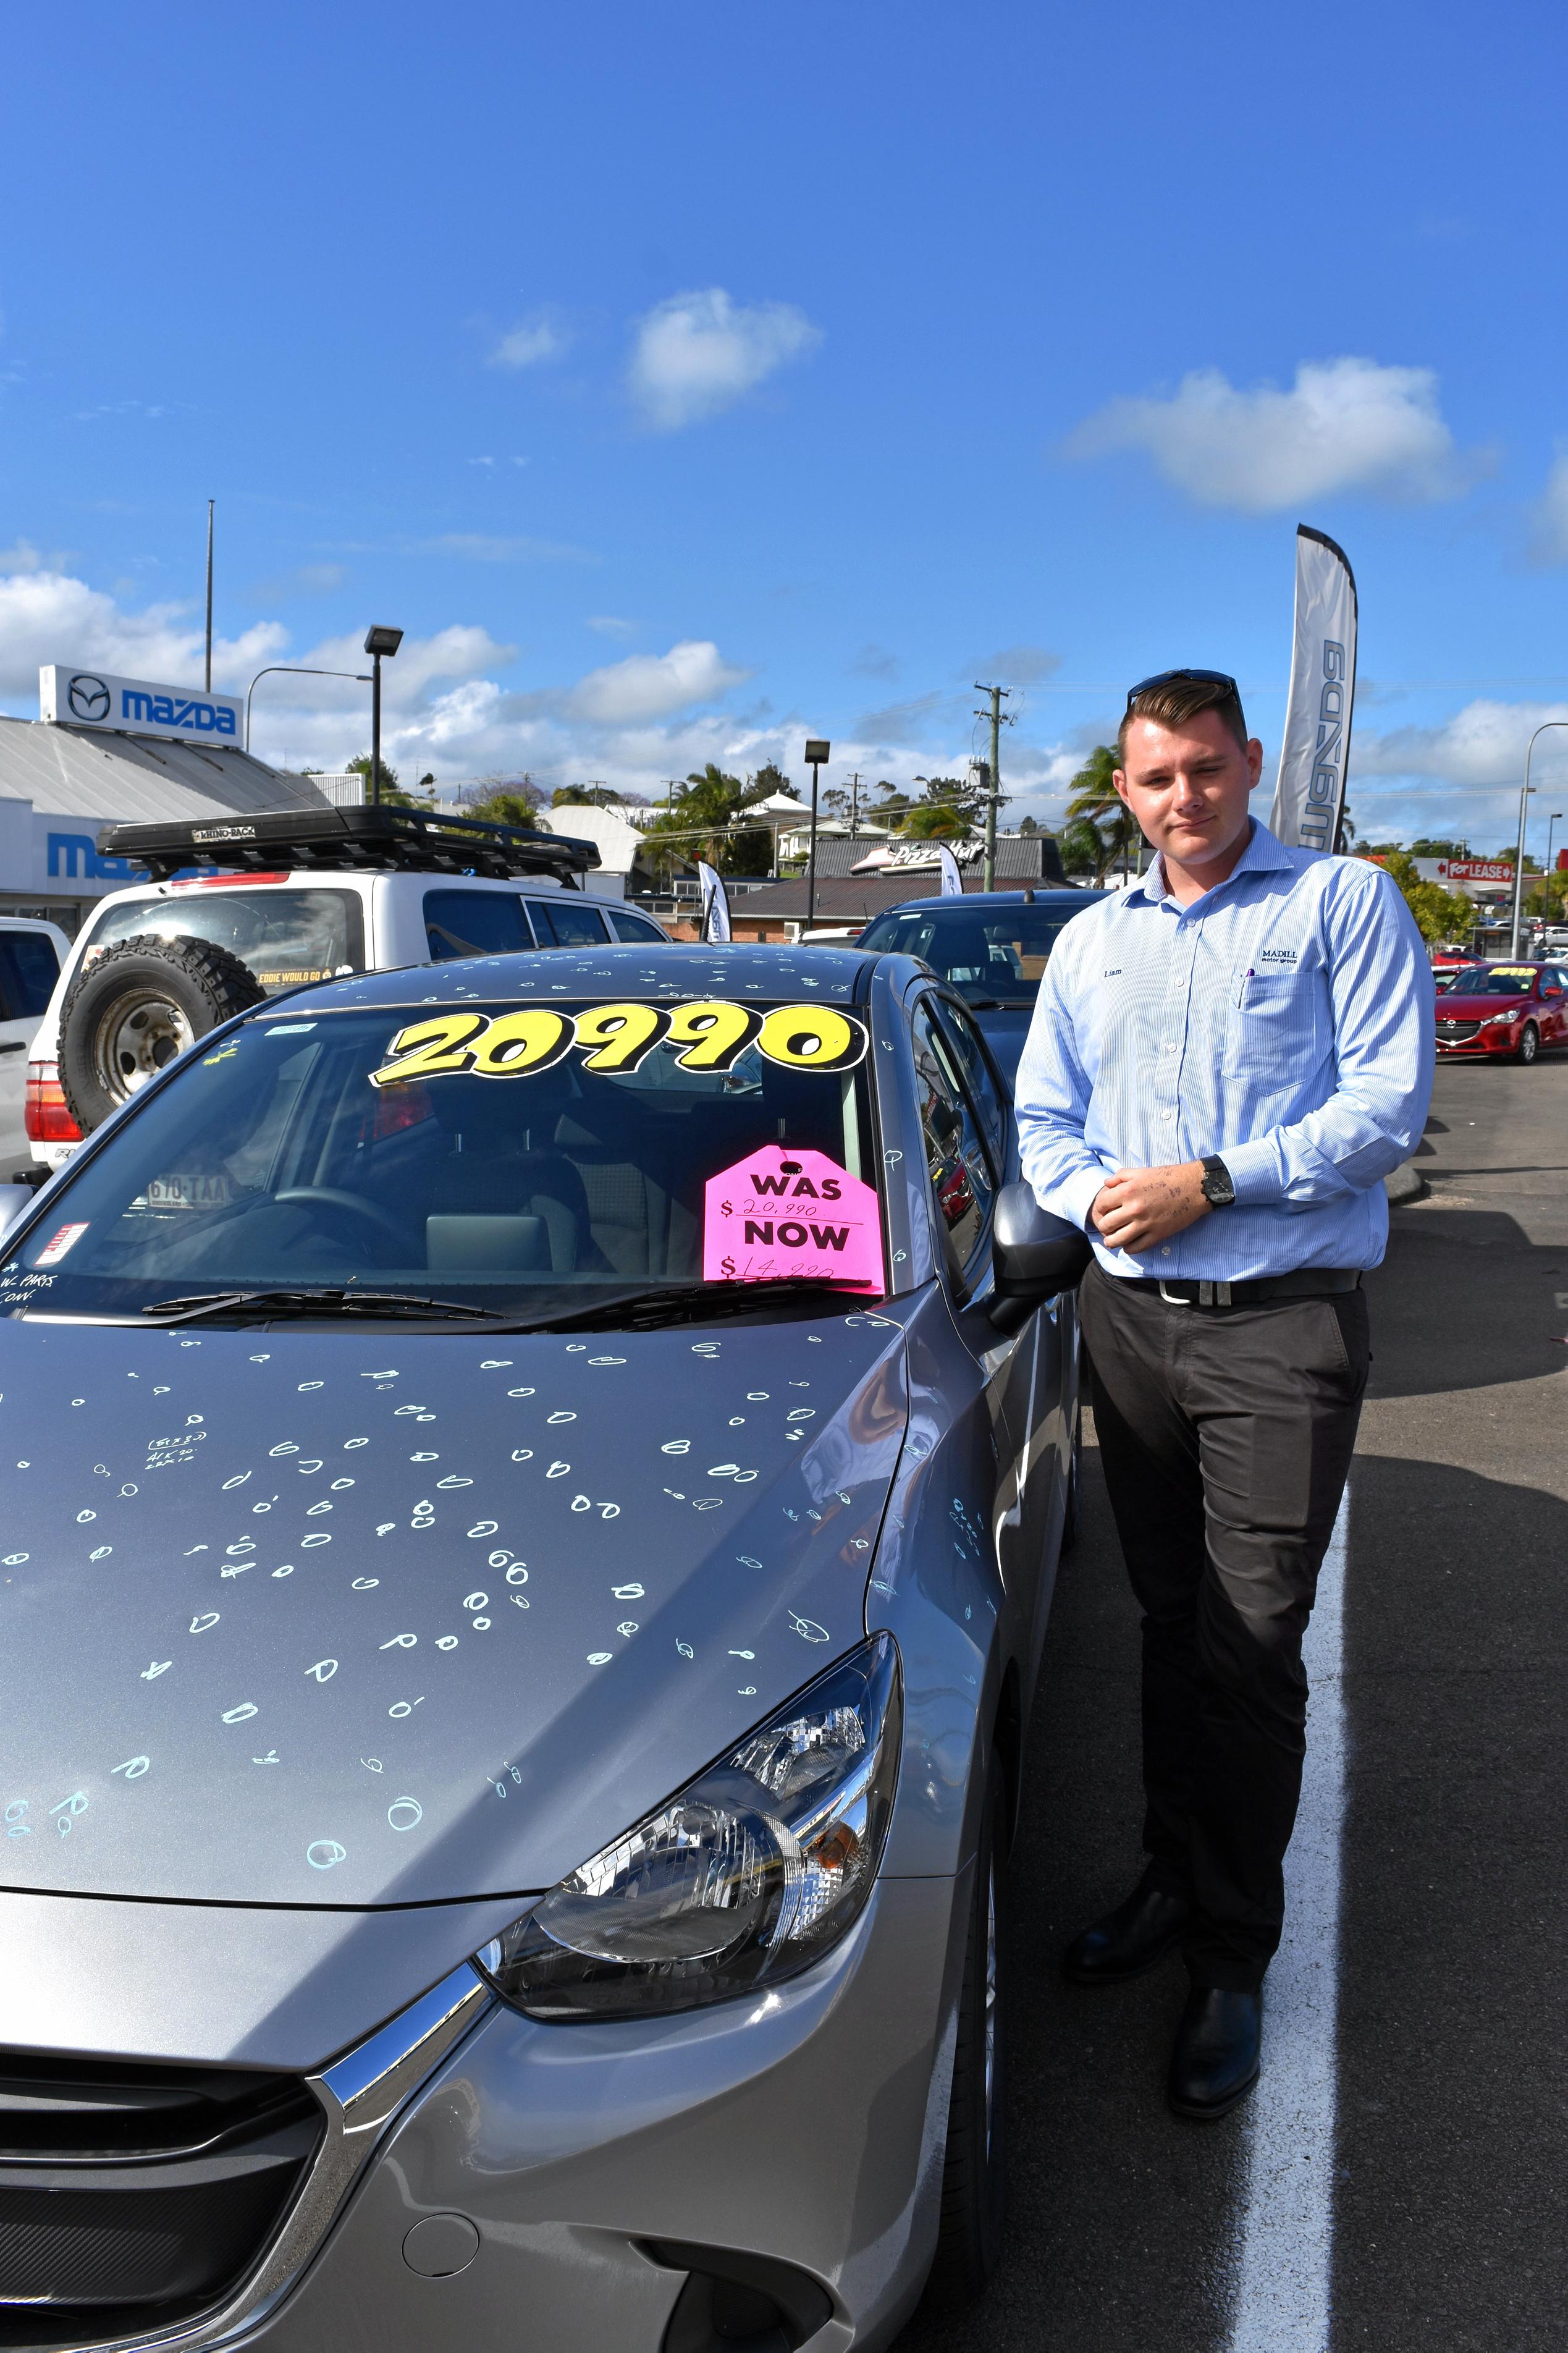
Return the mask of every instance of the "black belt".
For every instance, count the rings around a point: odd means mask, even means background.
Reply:
[[[1205,1307],[1226,1306],[1245,1307],[1351,1293],[1362,1286],[1363,1271],[1308,1268],[1274,1277],[1233,1282],[1147,1278],[1108,1278],[1125,1281],[1129,1289],[1159,1294],[1167,1303]]]

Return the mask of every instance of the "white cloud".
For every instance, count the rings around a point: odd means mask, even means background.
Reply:
[[[489,364],[513,370],[521,370],[559,359],[569,350],[573,337],[558,321],[541,311],[525,318],[502,336],[489,356]]]
[[[454,625],[424,638],[405,637],[396,657],[383,661],[383,705],[393,711],[407,711],[419,702],[437,681],[469,680],[489,670],[505,667],[514,659],[517,649],[496,642],[482,627]],[[362,634],[351,634],[323,641],[300,659],[304,666],[357,673],[366,667]],[[310,681],[297,681],[295,687],[306,686]]]
[[[587,616],[586,626],[596,632],[615,638],[626,638],[636,635],[640,626],[636,620],[609,615]]]
[[[1507,786],[1516,790],[1522,782],[1526,752],[1532,733],[1546,722],[1568,720],[1568,703],[1511,703],[1479,698],[1438,725],[1409,725],[1378,733],[1357,730],[1352,738],[1350,765],[1352,795],[1354,774],[1420,777],[1468,787]],[[1531,777],[1563,770],[1565,737],[1554,734],[1537,746]]]
[[[134,615],[122,612],[113,598],[63,571],[15,571],[0,578],[0,695],[30,702],[37,696],[38,667],[49,662],[79,661],[117,672],[184,683],[200,678],[204,655],[203,631],[189,618],[189,608],[174,603],[152,606]],[[226,690],[243,691],[256,670],[287,647],[287,632],[276,622],[260,622],[237,638],[214,640],[214,681]]]
[[[1429,501],[1458,495],[1475,476],[1484,458],[1460,459],[1438,406],[1436,377],[1430,369],[1380,365],[1369,359],[1344,357],[1322,363],[1301,363],[1289,391],[1269,385],[1239,391],[1216,369],[1186,375],[1173,396],[1119,396],[1078,428],[1066,444],[1068,455],[1089,458],[1125,448],[1145,450],[1165,480],[1202,503],[1261,513],[1287,509],[1338,492],[1361,489],[1391,497]]]
[[[573,691],[568,704],[574,716],[620,724],[663,718],[696,703],[715,701],[750,674],[725,662],[712,641],[682,641],[662,656],[635,656],[588,673]]]
[[[821,333],[795,305],[773,301],[741,306],[721,287],[679,293],[659,304],[640,321],[630,372],[630,388],[648,424],[667,431],[689,425],[725,408],[785,363],[805,356],[822,342]]]

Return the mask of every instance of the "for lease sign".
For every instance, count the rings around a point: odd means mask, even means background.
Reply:
[[[45,722],[93,730],[234,744],[242,741],[241,702],[237,698],[149,681],[124,678],[82,666],[57,664],[40,668],[40,717]]]

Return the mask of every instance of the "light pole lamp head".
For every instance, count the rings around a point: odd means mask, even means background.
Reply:
[[[372,626],[367,631],[364,640],[364,650],[367,655],[390,658],[397,654],[404,633],[401,629],[384,626]]]
[[[824,739],[807,739],[805,747],[804,757],[806,765],[815,766],[827,764],[830,757],[830,743]]]

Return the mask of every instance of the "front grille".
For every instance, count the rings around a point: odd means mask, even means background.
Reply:
[[[1450,1044],[1468,1042],[1478,1035],[1482,1026],[1481,1021],[1439,1020],[1437,1024],[1437,1036],[1440,1043]]]
[[[50,2348],[170,2327],[217,2304],[257,2262],[301,2181],[325,2131],[323,2112],[299,2078],[248,2071],[178,2069],[111,2063],[53,2061],[0,2052],[0,2348]]]

